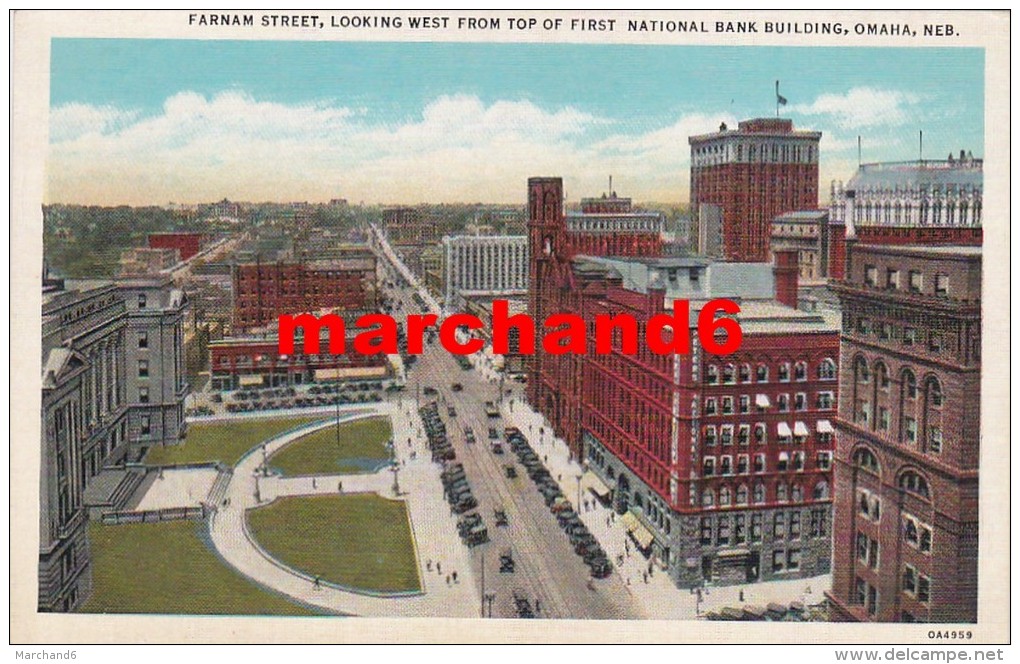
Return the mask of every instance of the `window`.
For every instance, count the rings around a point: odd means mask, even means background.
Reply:
[[[891,338],[892,334],[892,329],[891,324],[885,322],[879,323],[878,334],[878,338],[881,340],[887,340]]]
[[[777,396],[777,408],[779,412],[787,412],[789,409],[789,394],[781,394]]]
[[[908,442],[913,443],[917,441],[917,423],[915,418],[908,416],[906,416],[904,420],[904,427],[905,437]]]
[[[787,552],[787,570],[795,570],[799,569],[800,559],[800,553],[801,553],[799,549],[792,549]]]
[[[749,425],[740,425],[738,431],[738,441],[739,445],[743,446],[747,446],[749,442],[750,434],[750,429]]]
[[[790,378],[790,367],[789,363],[781,363],[778,368],[778,380],[781,382],[789,382]]]
[[[911,471],[906,471],[900,477],[898,484],[899,488],[927,499],[930,498],[930,494],[928,484],[924,478],[915,472]]]
[[[739,397],[738,403],[739,413],[745,414],[749,412],[750,408],[750,397],[747,395],[743,395]]]
[[[138,378],[147,378],[149,375],[149,364],[147,360],[138,360]]]
[[[942,296],[948,295],[949,289],[949,275],[939,274],[936,277],[935,294]]]
[[[873,616],[877,614],[878,608],[878,591],[874,586],[868,585],[868,597],[866,610],[868,614]]]
[[[795,471],[803,471],[804,467],[804,452],[794,452],[792,458],[792,469]]]
[[[141,435],[146,436],[151,434],[151,418],[148,416],[142,416],[140,419],[140,429]]]
[[[899,271],[895,269],[888,268],[886,272],[886,288],[889,289],[894,290],[899,288]]]
[[[875,373],[879,388],[884,391],[888,391],[890,386],[890,381],[888,369],[884,363],[878,363],[876,367]]]
[[[802,411],[806,410],[807,406],[806,393],[796,393],[794,401],[794,410],[798,411]]]
[[[720,430],[720,436],[722,445],[727,446],[732,445],[733,435],[733,429],[732,425],[723,425]]]
[[[832,359],[826,358],[820,364],[818,370],[818,378],[824,380],[831,380],[836,378],[836,367],[835,363]]]
[[[854,603],[862,605],[866,604],[867,590],[867,584],[861,578],[857,577],[855,581]]]
[[[722,397],[722,414],[733,414],[733,397],[729,396]]]
[[[711,397],[706,398],[705,407],[705,415],[712,415],[716,414],[717,408],[717,403],[715,398]]]
[[[909,273],[909,284],[911,292],[920,293],[923,289],[923,274],[919,271],[911,270]]]
[[[873,569],[877,569],[879,564],[879,542],[876,540],[869,540],[869,547],[868,564]]]
[[[745,515],[736,515],[735,519],[734,536],[734,544],[744,544],[746,541],[746,522]],[[739,491],[738,493],[738,504],[739,502]],[[746,497],[746,487],[745,489],[745,499]]]
[[[762,531],[763,515],[759,513],[751,515],[751,523],[750,542],[761,542],[762,538]]]
[[[713,507],[715,503],[715,497],[714,492],[710,489],[706,489],[702,495],[702,503],[703,507]]]
[[[790,514],[789,533],[791,539],[799,539],[801,536],[801,514],[799,511],[795,511]]]
[[[789,456],[787,452],[781,452],[778,457],[777,464],[777,471],[782,472],[786,471],[788,466]]]
[[[903,520],[903,535],[906,542],[923,553],[930,553],[932,545],[932,530],[929,526],[910,515],[904,513]]]
[[[149,391],[148,387],[139,387],[139,402],[144,404],[149,403]]]
[[[724,507],[731,505],[731,492],[729,488],[724,486],[720,489],[719,498],[719,505]],[[721,519],[719,523],[726,522],[727,532],[728,530],[728,519]],[[719,544],[728,543],[728,536],[727,538],[727,543],[720,540]]]
[[[766,438],[767,434],[766,429],[766,425],[763,423],[755,423],[755,432],[754,434],[755,442],[760,444],[766,442]]]
[[[940,427],[936,426],[932,426],[929,430],[928,448],[931,453],[936,454],[941,453],[943,444],[942,431]]]
[[[855,422],[867,425],[871,419],[871,403],[863,399],[858,401],[858,407],[855,413]]]
[[[940,383],[937,378],[929,378],[927,383],[929,398],[929,402],[932,406],[939,407],[942,405],[943,399]]]
[[[921,602],[928,602],[930,598],[930,578],[924,575],[918,575],[917,599]]]
[[[876,457],[868,448],[860,448],[854,453],[853,460],[855,466],[876,474],[879,474],[879,465]]]
[[[778,539],[784,539],[786,534],[785,525],[785,512],[778,512],[774,514],[773,521],[773,538]]]
[[[746,383],[750,382],[750,377],[751,369],[749,364],[742,364],[739,369],[739,379],[741,383]]]
[[[940,353],[942,349],[942,339],[940,334],[934,331],[930,333],[929,342],[929,350],[933,353]]]
[[[754,458],[754,464],[753,468],[755,473],[763,473],[765,470],[765,454],[756,454]]]
[[[743,475],[748,474],[749,470],[749,458],[747,454],[743,454],[738,456],[737,467],[737,473]],[[745,489],[746,492],[746,486]]]
[[[759,483],[755,485],[753,495],[753,500],[755,504],[761,504],[765,502],[765,489],[764,485]]]
[[[761,383],[767,383],[769,374],[767,366],[763,364],[759,364],[756,368],[756,382]]]
[[[138,309],[145,309],[147,305],[147,296],[144,294],[139,294],[137,297],[137,305]]]
[[[724,367],[723,374],[723,382],[726,384],[734,384],[736,380],[735,368],[733,364],[728,364]]]
[[[712,527],[711,518],[707,517],[702,517],[700,523],[700,544],[705,545],[712,545]]]
[[[827,514],[825,510],[819,509],[812,509],[810,515],[810,533],[811,537],[819,537],[828,535],[827,524]]]
[[[785,552],[782,550],[773,551],[773,560],[772,567],[774,573],[782,572],[784,567],[785,557]]]
[[[807,362],[796,362],[794,369],[794,376],[796,380],[801,381],[806,380],[807,376]]]
[[[716,428],[713,424],[705,427],[705,444],[709,446],[714,446],[716,443]]]
[[[816,466],[818,470],[826,471],[831,468],[832,453],[828,451],[818,451],[816,458]]]
[[[137,347],[140,349],[148,349],[148,336],[147,331],[139,331],[137,339]]]
[[[727,455],[720,458],[720,473],[723,475],[732,475],[732,457]]]
[[[908,399],[915,399],[917,396],[917,386],[916,379],[913,373],[908,370],[905,370],[903,376],[903,383],[905,387],[905,394]]]
[[[917,593],[917,573],[915,568],[910,565],[905,565],[904,572],[902,578],[902,590],[912,595]]]
[[[738,488],[736,492],[736,503],[739,505],[745,505],[748,503],[749,495],[749,491],[747,485],[742,484]]]
[[[780,482],[776,486],[776,498],[777,502],[783,503],[788,502],[787,487],[785,483]]]
[[[719,376],[718,373],[718,367],[715,365],[707,365],[706,370],[706,382],[711,385],[712,384],[717,384]]]
[[[834,396],[833,392],[828,391],[826,392],[819,392],[817,396],[817,408],[820,410],[831,410],[834,405]]]
[[[917,342],[917,329],[913,327],[904,327],[903,338],[903,345],[915,345]]]
[[[888,431],[890,427],[890,413],[888,408],[880,406],[878,410],[878,428],[882,431]]]
[[[865,285],[873,287],[877,285],[878,276],[878,271],[876,266],[872,265],[865,265]]]
[[[715,467],[715,457],[706,457],[703,462],[703,476],[708,477],[714,475]]]

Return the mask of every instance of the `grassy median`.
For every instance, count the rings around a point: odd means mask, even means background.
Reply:
[[[317,615],[311,608],[290,601],[283,596],[264,589],[236,572],[218,557],[202,539],[203,522],[175,521],[156,523],[111,525],[89,524],[93,590],[80,612],[93,613],[283,615]]]
[[[150,465],[201,463],[220,461],[231,466],[235,465],[245,453],[262,442],[294,428],[329,418],[321,415],[310,416],[248,418],[215,422],[189,423],[185,441],[179,445],[151,447],[143,461]]]
[[[349,422],[342,422],[339,427],[339,446],[336,425],[327,427],[311,433],[290,443],[270,457],[269,466],[287,476],[346,473],[374,472],[389,462],[392,456],[386,446],[392,435],[392,426],[389,417],[380,416],[361,419]]]
[[[386,499],[374,494],[353,494],[289,497],[279,499],[265,506],[249,510],[247,516],[253,536],[268,553],[290,567],[342,586],[383,593],[420,590],[421,585],[407,510],[403,502]]]

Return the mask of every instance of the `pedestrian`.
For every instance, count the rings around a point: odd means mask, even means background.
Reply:
[[[540,601],[537,597],[535,600],[535,611],[536,613],[540,612]]]
[[[447,575],[446,578],[446,585],[450,586],[451,579],[450,575]]]
[[[437,571],[440,575],[441,573],[441,563],[437,561],[436,565]]]
[[[742,588],[739,592],[739,600],[740,602],[744,602],[745,598],[743,589]]]
[[[321,588],[321,581],[319,576],[315,576],[314,581],[314,588],[318,590],[319,589]]]
[[[457,583],[457,573],[458,572],[454,571],[452,573],[452,578],[454,583]]]
[[[427,562],[427,571],[431,571],[432,567],[432,563],[431,559],[428,559]]]
[[[648,582],[648,575],[645,571],[645,573],[643,573],[643,579],[645,584],[649,583]]]
[[[338,482],[338,493],[343,493],[343,488],[342,481]]]
[[[313,477],[312,480],[312,485],[313,489],[316,489],[317,487],[317,483],[316,478]]]

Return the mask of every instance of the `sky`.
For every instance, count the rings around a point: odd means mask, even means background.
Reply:
[[[983,156],[984,52],[980,49],[650,46],[631,45],[234,41],[99,39],[54,39],[51,43],[50,110],[46,203],[157,205],[219,200],[320,202],[343,197],[354,203],[524,203],[528,176],[563,176],[568,200],[602,193],[611,174],[618,194],[647,202],[686,203],[689,191],[689,135],[715,131],[721,123],[776,115],[775,81],[788,102],[780,111],[799,128],[821,131],[820,197],[827,200],[830,181],[849,179],[857,167],[857,136],[861,136],[864,162],[917,159],[919,129],[924,131],[924,157],[943,158],[964,148]]]

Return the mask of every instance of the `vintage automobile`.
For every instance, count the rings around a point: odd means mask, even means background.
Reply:
[[[510,549],[505,549],[500,556],[500,567],[499,569],[500,573],[514,573],[515,569],[515,563]]]

